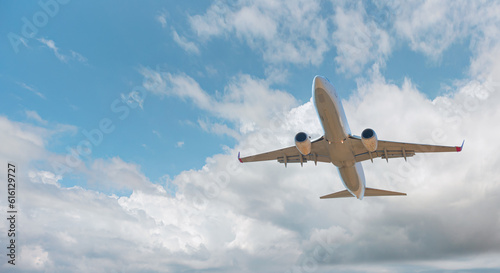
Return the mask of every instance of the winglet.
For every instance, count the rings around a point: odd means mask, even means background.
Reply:
[[[463,140],[463,142],[461,146],[459,148],[457,145],[456,150],[457,152],[461,152],[464,145],[465,140]]]
[[[243,162],[240,157],[240,152],[238,152],[238,161],[239,159],[240,163],[244,163]]]

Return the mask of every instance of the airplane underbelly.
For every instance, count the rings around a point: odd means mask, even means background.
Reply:
[[[364,195],[365,185],[365,179],[364,174],[361,163],[357,162],[355,165],[347,167],[342,167],[338,168],[341,177],[345,186],[348,190],[359,198]]]
[[[316,88],[315,93],[315,100],[316,106],[323,128],[325,132],[325,136],[328,141],[340,141],[346,138],[347,135],[344,129],[344,125],[342,122],[342,118],[334,102],[331,98],[329,94],[324,89],[320,88]]]

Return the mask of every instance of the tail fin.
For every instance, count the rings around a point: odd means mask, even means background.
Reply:
[[[365,188],[365,192],[364,196],[405,196],[408,194],[404,193],[396,192],[369,188]],[[323,196],[320,197],[320,199],[337,198],[350,197],[354,197],[349,191],[345,190],[342,191],[330,194]]]

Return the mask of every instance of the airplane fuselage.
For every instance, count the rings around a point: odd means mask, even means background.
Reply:
[[[340,100],[332,84],[325,78],[320,76],[316,76],[313,81],[313,100],[318,113],[319,118],[325,133],[325,138],[327,142],[327,148],[332,162],[338,169],[343,183],[349,192],[356,196],[359,200],[363,198],[365,190],[365,179],[363,169],[360,162],[356,162],[355,157],[350,146],[351,145],[349,137],[351,134],[345,113]]]

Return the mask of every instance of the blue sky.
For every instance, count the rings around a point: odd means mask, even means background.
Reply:
[[[311,258],[318,241],[336,249],[346,249],[345,255],[312,256],[317,271],[390,271],[498,270],[500,264],[490,256],[499,253],[498,245],[467,245],[473,234],[489,232],[468,224],[456,237],[443,235],[449,227],[445,224],[439,228],[440,244],[432,245],[432,231],[440,213],[449,215],[448,224],[463,224],[457,215],[474,212],[479,206],[486,211],[474,221],[487,222],[493,232],[500,222],[493,209],[498,202],[482,196],[485,192],[499,192],[495,171],[487,168],[499,159],[485,143],[494,143],[497,115],[500,47],[499,6],[497,2],[419,1],[402,4],[396,2],[292,1],[181,2],[167,1],[92,2],[44,0],[37,2],[3,2],[0,6],[0,127],[4,143],[0,155],[2,161],[15,161],[21,166],[26,184],[24,222],[43,227],[47,218],[64,224],[52,231],[32,227],[24,231],[27,235],[22,242],[25,262],[16,269],[27,272],[34,270],[66,272],[70,263],[82,270],[175,272],[192,270],[249,271],[281,271],[296,267],[304,271],[304,259]],[[233,167],[238,150],[248,154],[292,145],[294,133],[303,130],[316,137],[322,134],[311,100],[311,83],[315,74],[328,77],[342,97],[352,132],[359,135],[364,128],[373,127],[381,139],[457,145],[466,137],[470,154],[425,157],[403,166],[401,162],[365,165],[368,184],[413,193],[414,199],[327,202],[317,203],[316,198],[342,186],[334,167],[326,166],[283,169],[277,162]],[[126,268],[119,261],[127,260],[126,249],[111,244],[116,237],[144,251]],[[400,245],[383,236],[370,240],[367,225],[375,225],[373,232],[396,232]],[[82,243],[88,234],[78,229],[73,219],[83,219],[89,231],[103,234]],[[47,201],[56,196],[69,212],[61,216]],[[77,260],[82,256],[93,262],[93,252],[107,261],[90,266]],[[477,186],[478,194],[467,197],[471,181],[489,181]],[[100,204],[107,206],[106,214],[95,219],[91,217]],[[443,181],[431,197],[421,190],[433,189],[432,179]],[[463,203],[448,199],[451,184]],[[94,250],[92,242],[109,242],[109,248]],[[154,249],[169,259],[145,254]],[[82,162],[70,163],[76,150]],[[391,247],[380,255],[380,246],[389,243]],[[111,232],[122,225],[131,225],[115,234]],[[141,233],[137,237],[126,239],[128,232]],[[473,164],[474,153],[485,159]],[[461,191],[451,182],[460,180]],[[402,217],[405,211],[416,218]],[[357,249],[363,245],[371,254]],[[69,246],[78,249],[64,253]],[[448,208],[435,211],[432,206]],[[353,263],[361,258],[363,265]]]

